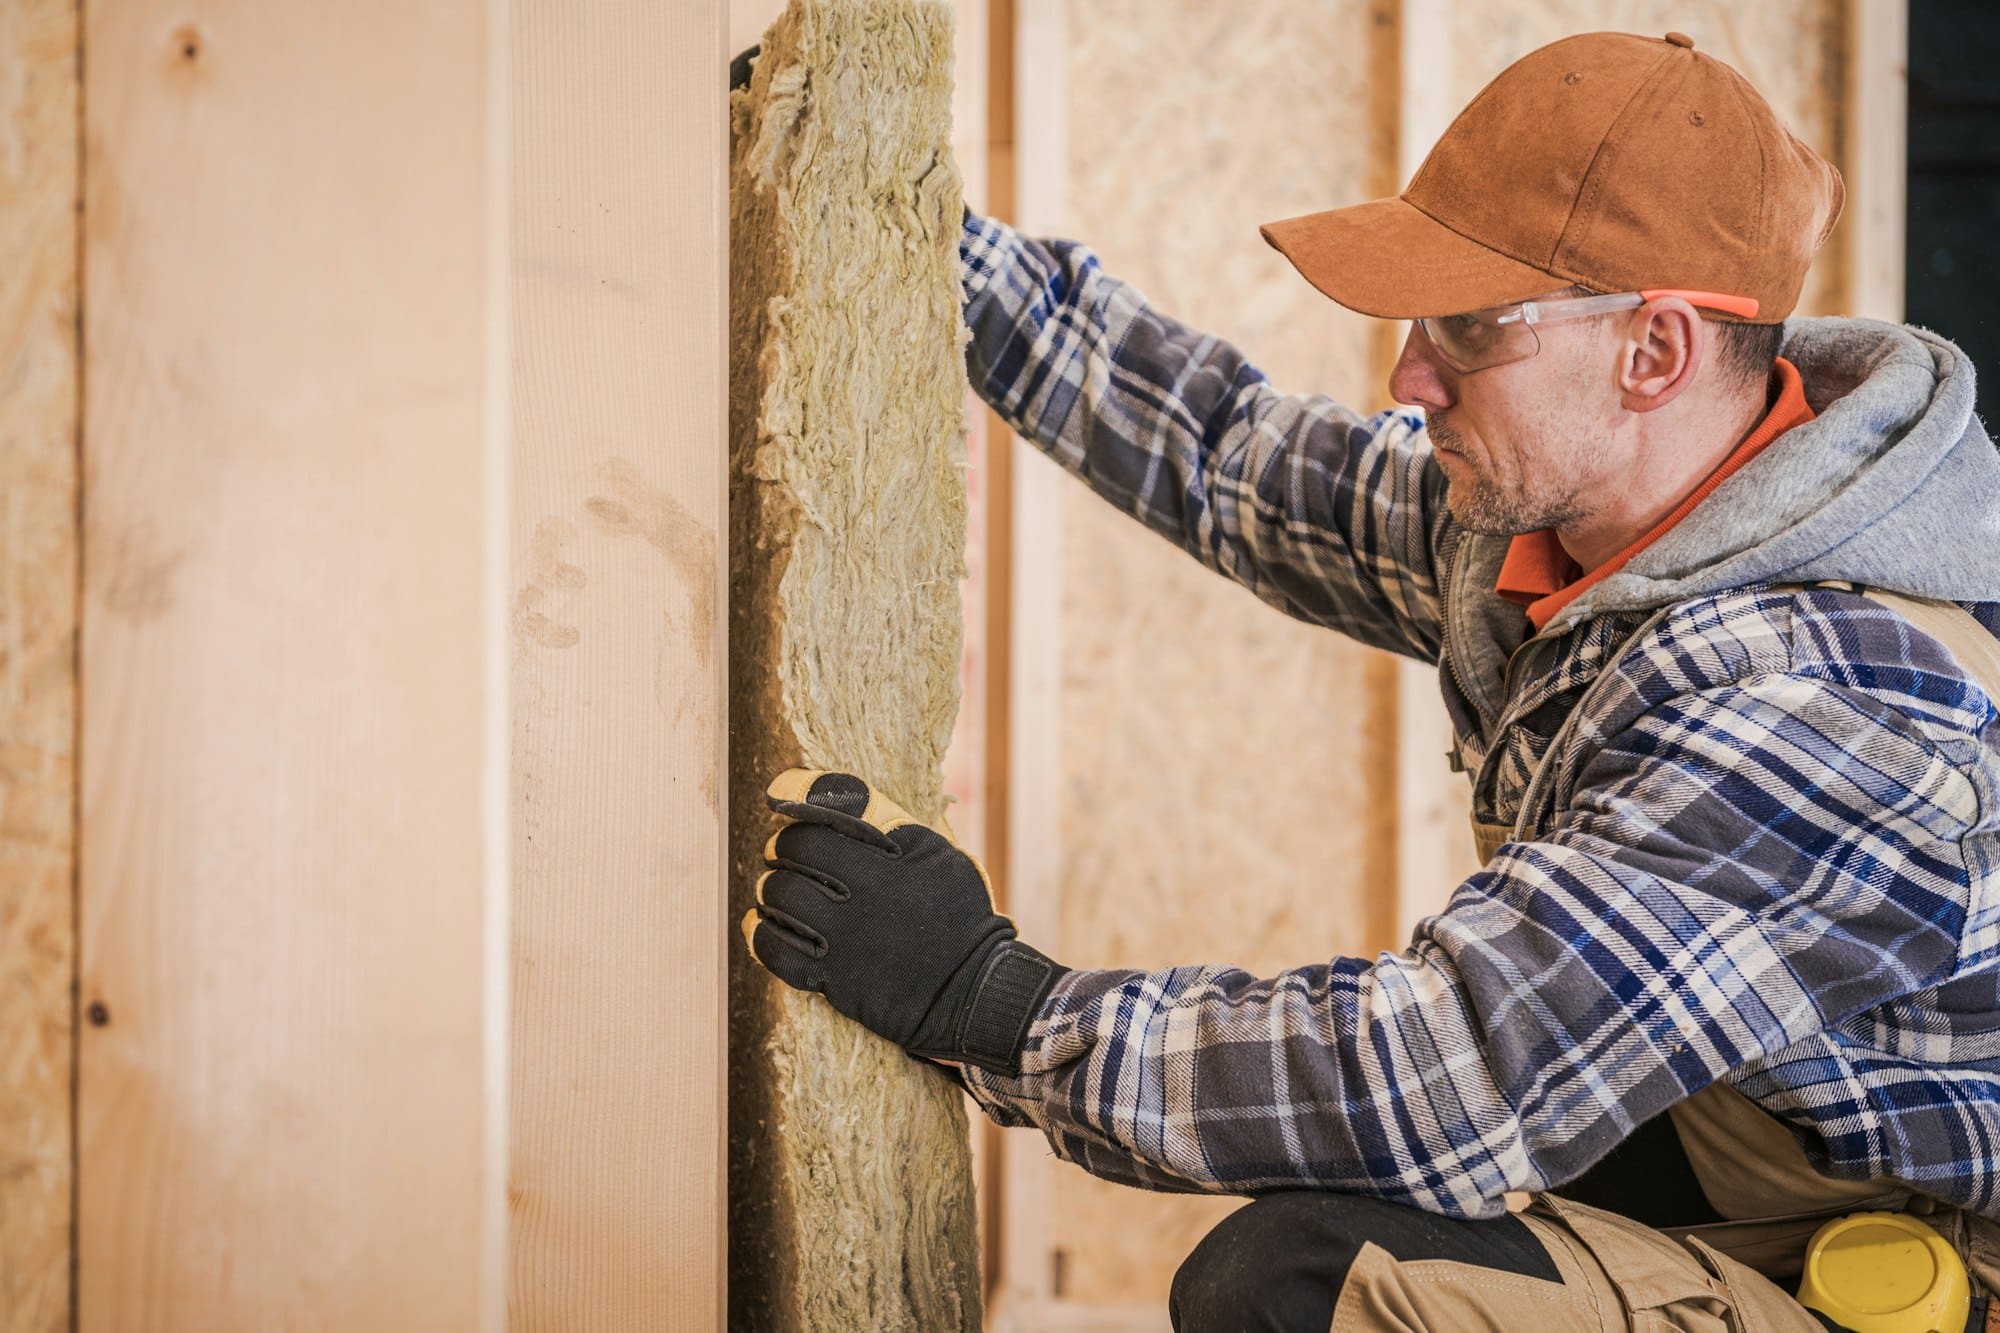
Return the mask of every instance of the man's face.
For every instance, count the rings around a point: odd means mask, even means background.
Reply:
[[[1591,516],[1606,484],[1615,480],[1616,459],[1606,455],[1607,428],[1617,404],[1606,320],[1587,319],[1548,326],[1540,331],[1540,352],[1527,359],[1473,372],[1461,372],[1449,364],[1414,323],[1390,380],[1397,401],[1426,408],[1430,436],[1448,483],[1447,502],[1454,519],[1476,533],[1505,536],[1572,525]]]

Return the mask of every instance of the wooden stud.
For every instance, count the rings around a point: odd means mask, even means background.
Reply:
[[[1843,167],[1848,196],[1843,224],[1847,291],[1844,313],[1900,323],[1905,313],[1905,232],[1908,114],[1908,0],[1847,0],[1847,96],[1840,120],[1845,160]]]
[[[175,25],[138,6],[96,5],[86,15],[86,393],[81,826],[81,1000],[105,1018],[84,1029],[79,1059],[79,1318],[83,1328],[498,1327],[503,1257],[496,1032],[494,911],[505,911],[505,850],[492,835],[505,772],[505,707],[490,670],[502,625],[493,544],[507,440],[492,412],[490,45],[496,35],[482,5],[408,6],[377,0],[356,6],[193,5]]]
[[[723,5],[593,0],[586,23],[566,0],[512,0],[511,237],[507,269],[512,325],[512,978],[509,1324],[516,1330],[635,1327],[720,1328],[723,1304],[726,887],[722,846],[725,490],[727,58]]]
[[[200,4],[170,29],[127,6],[89,14],[87,385],[81,982],[89,1014],[80,1057],[79,1310],[83,1328],[612,1326],[720,1327],[722,1316],[722,769],[725,168],[723,7],[600,2],[585,26],[548,0],[479,0],[417,8],[371,0],[360,8]]]
[[[997,413],[981,405],[978,414],[983,427],[985,570],[984,634],[985,836],[982,851],[1001,911],[1008,910],[1010,864],[1008,860],[1012,658],[1013,457],[1020,445]],[[986,15],[985,209],[988,214],[1008,221],[1014,217],[1015,0],[988,0]],[[999,1291],[1004,1265],[1005,1200],[1003,1131],[980,1112],[972,1122],[979,1209],[984,1294],[990,1308]]]
[[[1008,911],[1025,937],[1056,958],[1064,957],[1055,894],[1061,867],[1059,792],[1047,776],[1058,771],[1060,754],[1061,617],[1048,611],[1031,616],[1009,616],[1004,751],[1008,775],[1002,851]],[[1065,226],[1067,127],[1066,58],[1023,65],[1014,54],[1024,50],[1067,52],[1068,0],[1014,0],[1007,89],[1012,108],[1012,221],[1032,234],[1060,234]],[[1038,1328],[1054,1296],[1047,1231],[1052,1163],[1039,1131],[1015,1130],[1001,1133],[1000,1188],[1004,1202],[997,1236],[1000,1254],[994,1316],[997,1330]],[[1061,488],[1070,484],[1056,465],[1010,434],[1007,587],[1008,606],[1057,607],[1062,576]]]
[[[1441,911],[1449,891],[1471,867],[1464,864],[1467,816],[1462,777],[1448,772],[1444,762],[1454,740],[1440,700],[1436,666],[1401,657],[1395,663],[1396,785],[1394,930],[1384,947],[1403,948],[1420,918]],[[1398,28],[1397,190],[1406,185],[1457,113],[1451,90],[1452,0],[1401,0]],[[1408,325],[1392,324],[1385,376]]]

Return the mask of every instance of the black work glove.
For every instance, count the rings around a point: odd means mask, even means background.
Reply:
[[[761,52],[761,44],[753,44],[733,58],[730,65],[730,88],[731,92],[749,87],[751,80],[754,64]]]
[[[946,839],[850,774],[794,769],[779,776],[766,792],[769,806],[794,820],[770,839],[755,906],[742,922],[753,956],[785,983],[821,994],[840,1012],[919,1057],[974,1064],[1000,1073],[1016,1073],[1028,1026],[1055,981],[1067,970],[1017,940],[1012,922],[994,912],[984,868]]]

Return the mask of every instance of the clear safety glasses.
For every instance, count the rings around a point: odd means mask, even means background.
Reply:
[[[1658,297],[1678,297],[1697,307],[1712,309],[1744,318],[1754,318],[1759,302],[1751,298],[1682,289],[1654,289],[1641,291],[1554,300],[1515,303],[1462,314],[1421,318],[1415,321],[1446,361],[1461,372],[1477,371],[1530,358],[1540,350],[1537,325],[1590,317],[1632,309]]]

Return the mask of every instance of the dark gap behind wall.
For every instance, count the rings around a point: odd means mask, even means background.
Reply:
[[[2000,397],[2000,4],[1992,0],[1911,0],[1909,12],[1909,121],[1906,268],[1907,320],[1953,339],[1976,365],[1978,413],[1991,427]]]

